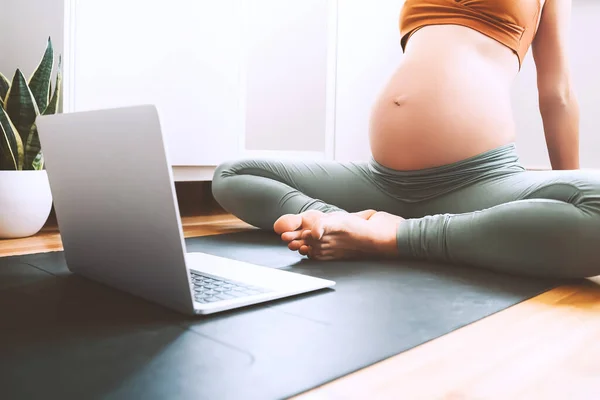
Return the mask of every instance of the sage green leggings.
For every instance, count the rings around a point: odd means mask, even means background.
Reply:
[[[510,144],[462,161],[440,167],[413,171],[399,171],[386,168],[373,161],[360,163],[327,161],[293,161],[262,159],[247,159],[224,163],[215,170],[212,189],[215,198],[224,209],[246,222],[259,228],[272,230],[275,220],[285,214],[295,214],[310,210],[354,212],[369,209],[386,212],[406,218],[397,229],[397,244],[400,258],[425,260],[478,267],[502,272],[547,277],[580,278],[600,275],[600,171],[583,170],[565,171],[527,171],[520,163],[515,144]]]

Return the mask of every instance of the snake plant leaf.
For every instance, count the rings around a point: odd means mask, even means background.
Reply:
[[[41,150],[35,158],[32,164],[34,170],[43,170],[44,168],[44,159],[42,151]]]
[[[4,128],[4,126],[0,125],[0,170],[18,170],[19,167],[17,157],[14,156],[17,152],[16,147],[14,144],[14,135],[7,134],[7,132]]]
[[[48,39],[46,50],[40,62],[31,77],[28,83],[30,89],[33,94],[37,105],[40,111],[44,111],[47,107],[50,95],[50,85],[54,61],[54,52],[51,38]]]
[[[21,136],[23,143],[27,143],[29,134],[31,133],[31,128],[39,114],[39,110],[32,93],[28,86],[26,81],[21,71],[17,69],[7,96],[5,110],[16,127],[18,132]]]
[[[21,170],[22,168],[24,155],[23,144],[21,138],[5,110],[0,105],[0,170]]]
[[[61,57],[59,56],[57,76],[56,77],[56,82],[54,92],[52,97],[47,107],[43,113],[44,115],[55,114],[58,112],[63,112],[59,108],[62,103],[62,75],[61,71],[62,61]]]
[[[24,145],[24,162],[23,169],[28,170],[34,169],[34,162],[41,150],[41,146],[37,126],[35,123],[31,127],[30,132]]]
[[[58,95],[59,95],[59,99],[57,102],[57,108],[56,112],[59,113],[63,113],[63,109],[64,103],[63,94],[64,90],[63,85],[62,64],[62,55],[59,55],[59,62],[58,75],[59,73],[61,78],[60,81],[60,85],[54,90],[59,90]]]
[[[4,105],[4,102],[7,94],[10,87],[10,82],[1,72],[0,74],[0,105]]]

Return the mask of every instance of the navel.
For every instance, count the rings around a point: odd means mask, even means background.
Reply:
[[[394,104],[398,106],[400,106],[404,105],[407,99],[407,97],[406,95],[402,95],[397,97],[394,99]]]

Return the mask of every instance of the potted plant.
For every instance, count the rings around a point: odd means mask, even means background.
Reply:
[[[54,52],[51,39],[49,37],[45,52],[39,64],[28,81],[18,68],[11,82],[0,72],[0,238],[18,238],[34,235],[42,228],[49,216],[52,206],[52,198],[36,125],[37,116],[62,112],[62,88],[61,59],[59,55],[58,68],[54,90],[52,90],[52,79],[54,63]]]

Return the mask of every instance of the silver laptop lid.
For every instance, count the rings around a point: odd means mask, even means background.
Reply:
[[[125,108],[60,114],[38,117],[37,124],[67,263],[71,271],[185,313],[192,313],[193,305],[185,262],[185,246],[171,169],[157,111],[154,106],[137,106]]]

